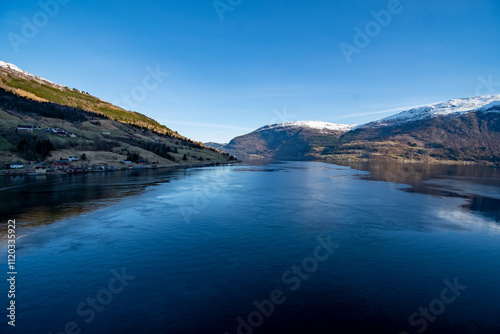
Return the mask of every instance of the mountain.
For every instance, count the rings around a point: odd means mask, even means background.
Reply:
[[[320,152],[325,147],[336,145],[340,136],[356,126],[352,125],[346,125],[315,121],[298,121],[264,126],[246,135],[240,136],[233,139],[228,144],[221,147],[224,151],[237,156],[242,159],[263,158],[298,160],[311,159]]]
[[[140,113],[126,110],[75,88],[71,89],[67,87],[29,73],[12,64],[0,61],[0,88],[13,92],[20,96],[26,97],[41,102],[51,102],[66,106],[77,108],[96,114],[127,124],[136,125],[141,127],[150,129],[158,133],[170,135],[170,136],[182,138],[179,134],[160,124],[154,120]]]
[[[210,147],[216,149],[222,149],[228,144],[226,143],[221,143],[211,142],[207,142],[203,144],[208,147]]]
[[[285,123],[266,126],[248,134],[235,138],[222,148],[240,158],[269,158],[287,160],[329,159],[334,160],[387,160],[410,161],[475,161],[496,162],[500,160],[500,95],[492,95],[451,100],[441,103],[414,108],[374,122],[357,126],[305,121]]]
[[[479,161],[496,162],[500,157],[500,95],[487,96],[458,99],[408,110],[386,118],[360,126],[345,134],[341,139],[339,145],[323,152],[322,156],[337,159],[353,158],[358,159],[371,159],[417,161]]]
[[[373,127],[388,126],[401,125],[405,123],[421,121],[426,119],[447,116],[454,117],[458,117],[470,112],[477,111],[481,111],[494,110],[494,106],[500,106],[500,95],[492,95],[488,96],[483,96],[450,100],[448,101],[432,105],[423,106],[399,113],[374,122],[363,125],[360,127]]]
[[[137,112],[128,111],[77,89],[72,89],[24,71],[14,65],[0,61],[0,161],[2,165],[15,161],[42,161],[49,167],[54,161],[70,157],[78,157],[79,161],[72,164],[76,167],[85,167],[95,165],[123,166],[122,161],[127,160],[139,163],[166,165],[204,163],[216,163],[236,160],[232,156],[189,139],[146,116]]]

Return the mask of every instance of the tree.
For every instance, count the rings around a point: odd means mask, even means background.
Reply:
[[[185,161],[187,161],[188,160],[187,155],[188,154],[184,154],[183,158],[181,158]]]
[[[138,162],[136,161],[140,159],[140,157],[138,153],[134,153],[130,154],[130,152],[127,156],[127,160],[134,162]]]
[[[84,152],[81,156],[81,160],[84,161],[88,160],[87,159],[87,157],[85,153]]]

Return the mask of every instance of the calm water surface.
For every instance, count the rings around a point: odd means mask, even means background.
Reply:
[[[8,219],[16,219],[18,230],[16,305],[16,328],[7,327],[6,310],[2,314],[0,333],[250,333],[500,333],[500,221],[500,173],[498,169],[473,166],[438,166],[375,164],[337,165],[314,162],[293,162],[254,166],[242,165],[182,170],[163,170],[30,179],[0,179],[1,214],[3,226]],[[5,236],[2,237],[1,265],[7,275]],[[2,310],[6,308],[8,287],[5,282]]]

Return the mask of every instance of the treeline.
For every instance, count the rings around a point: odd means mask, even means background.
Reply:
[[[132,145],[137,146],[146,150],[152,152],[161,157],[165,158],[174,162],[177,162],[177,160],[173,154],[179,153],[178,148],[176,147],[172,148],[168,146],[163,143],[159,143],[147,142],[140,140],[133,140],[131,139],[127,142]],[[135,162],[137,159],[133,160],[130,160]]]
[[[106,108],[107,115],[92,112],[82,109],[50,102],[41,102],[26,98],[4,89],[0,87],[0,110],[43,117],[59,119],[75,123],[83,122],[95,119],[113,119],[127,124],[137,131],[145,133],[155,133],[175,142],[176,146],[184,146],[195,149],[207,149],[220,154],[229,160],[237,160],[231,155],[206,146],[202,142],[197,142],[181,136],[146,116],[138,113],[121,111],[117,109]],[[178,153],[177,148],[171,148],[167,145],[156,143],[131,140],[130,144],[139,146],[169,160],[176,161],[174,154]],[[23,146],[26,151],[23,155],[31,160],[48,156],[46,145],[37,152],[37,143],[27,139]],[[120,144],[98,139],[91,145],[79,143],[79,150],[99,150],[108,151]],[[21,139],[18,133],[5,129],[3,135],[17,150]],[[64,92],[70,97],[84,95],[88,101],[96,98],[78,91],[66,89]],[[12,79],[9,83],[23,89],[31,86],[24,85],[23,80]],[[52,92],[60,90],[49,86],[41,85],[46,90]],[[58,150],[66,147],[54,147]],[[34,90],[34,94],[41,92]],[[68,145],[76,144],[72,142]],[[158,130],[162,130],[159,134]]]
[[[114,106],[87,93],[81,92],[76,89],[71,89],[67,88],[59,89],[33,80],[29,80],[14,78],[8,75],[8,80],[1,78],[2,82],[9,87],[16,89],[20,89],[33,94],[48,101],[72,108],[80,109],[92,114],[103,116],[107,118],[127,124],[135,125],[144,128],[150,129],[162,134],[174,137],[183,137],[178,134],[167,127],[158,123],[157,121],[137,112],[127,111]]]
[[[0,88],[0,108],[6,111],[10,111],[27,114],[35,114],[44,117],[55,118],[65,120],[72,122],[82,122],[87,120],[86,112],[80,109],[58,105],[58,104],[47,102],[38,102],[33,100],[20,97],[17,95],[4,89]]]
[[[54,145],[51,141],[46,139],[40,140],[37,139],[36,136],[27,136],[20,140],[16,147],[12,149],[12,150],[20,155],[23,159],[28,160],[42,161],[46,159],[54,149]]]

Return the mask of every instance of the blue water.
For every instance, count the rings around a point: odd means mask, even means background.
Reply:
[[[112,174],[63,180],[30,181],[28,190],[22,185],[4,185],[1,196],[23,193],[66,192],[78,199],[82,192],[91,192],[92,196],[66,202],[62,199],[36,206],[36,196],[23,208],[12,208],[21,234],[17,248],[16,327],[8,326],[5,314],[0,325],[1,333],[409,333],[500,333],[500,226],[497,218],[500,196],[497,174],[428,176],[423,180],[384,182],[373,173],[348,167],[315,162],[292,162],[257,166],[231,166],[171,171],[150,171],[143,175]],[[1,263],[4,269],[6,255],[2,254]],[[454,292],[449,285],[458,285]]]

